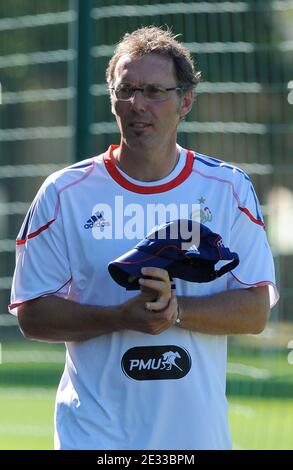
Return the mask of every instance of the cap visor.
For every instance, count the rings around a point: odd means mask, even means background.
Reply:
[[[149,254],[137,249],[133,249],[128,252],[124,254],[120,257],[109,263],[108,268],[111,275],[114,280],[119,284],[125,287],[132,287],[128,280],[129,276],[136,278],[142,277],[141,269],[144,267],[151,267],[164,268],[168,266],[173,260],[156,256],[152,254]]]

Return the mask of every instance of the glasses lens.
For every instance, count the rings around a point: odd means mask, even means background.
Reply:
[[[133,88],[126,85],[119,85],[115,90],[115,94],[117,98],[117,99],[124,100],[129,100],[131,97],[133,93]]]
[[[162,87],[157,86],[153,85],[146,85],[144,89],[144,96],[148,99],[154,101],[162,101],[166,99],[168,95],[166,89],[165,89]]]

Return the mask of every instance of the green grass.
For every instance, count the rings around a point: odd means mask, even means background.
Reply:
[[[0,414],[1,418],[0,439],[0,450],[26,450],[53,449],[53,421],[55,389],[23,388],[19,387],[15,389],[5,388],[0,391]],[[234,449],[274,449],[278,450],[285,449],[293,450],[293,436],[292,432],[293,412],[293,398],[289,400],[267,399],[242,397],[229,399],[230,409],[230,423]]]
[[[0,435],[0,449],[3,450],[45,450],[53,448],[53,424],[55,389],[19,388],[13,389],[5,388],[0,391],[0,414],[1,418]]]
[[[227,388],[230,407],[230,425],[235,449],[293,449],[293,435],[292,431],[293,415],[293,366],[288,363],[288,349],[252,349],[232,346],[229,350]],[[63,368],[64,346],[45,343],[31,342],[16,337],[2,338],[2,354],[3,362],[0,367],[0,449],[53,449],[53,422],[55,393]]]
[[[290,399],[281,399],[240,397],[242,398],[229,398],[230,411],[229,415],[234,449],[255,450],[284,450],[286,449],[293,450],[293,435],[292,431],[293,415],[293,397]]]

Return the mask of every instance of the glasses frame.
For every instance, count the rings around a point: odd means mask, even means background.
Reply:
[[[117,88],[113,87],[109,87],[109,90],[114,93],[115,97],[118,101],[130,101],[134,96],[135,92],[140,91],[145,99],[152,102],[162,102],[167,100],[168,98],[168,94],[165,95],[167,96],[163,99],[152,99],[145,95],[145,91],[146,87],[151,86],[156,87],[161,89],[165,92],[174,91],[174,90],[179,91],[183,91],[184,87],[180,85],[178,85],[174,87],[170,87],[166,88],[162,86],[152,85],[153,84],[149,84],[142,87],[134,87],[130,86],[128,87],[131,92],[131,96],[128,98],[121,98],[117,97],[117,89],[119,86],[119,84]]]

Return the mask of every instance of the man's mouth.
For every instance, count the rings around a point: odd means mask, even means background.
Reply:
[[[135,129],[144,129],[150,126],[150,124],[149,123],[141,122],[132,122],[128,125],[131,127]]]

